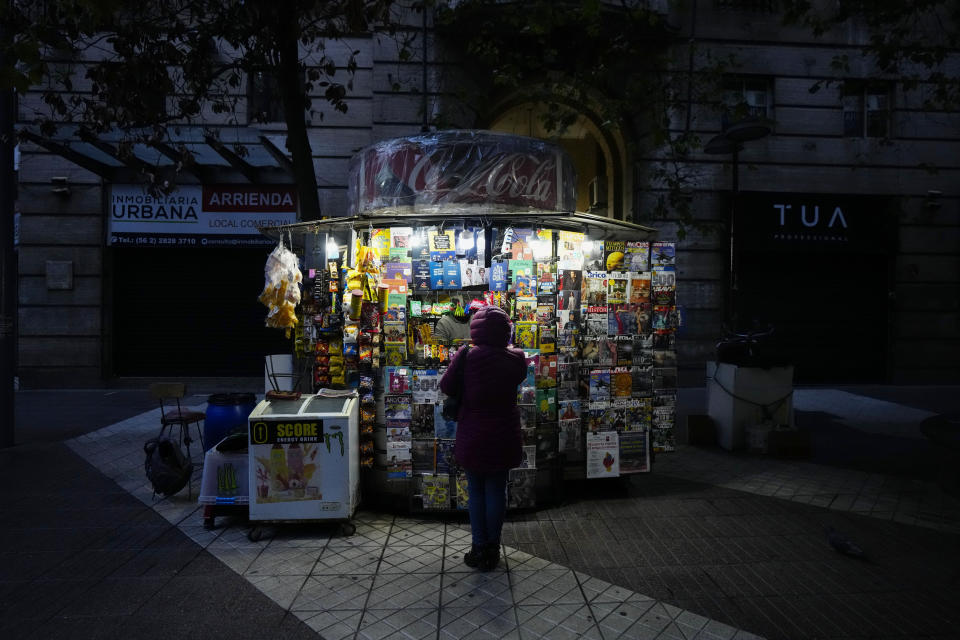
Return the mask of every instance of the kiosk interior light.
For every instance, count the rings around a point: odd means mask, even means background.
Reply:
[[[339,248],[335,240],[332,236],[328,236],[326,243],[326,252],[328,260],[335,260],[339,258]]]

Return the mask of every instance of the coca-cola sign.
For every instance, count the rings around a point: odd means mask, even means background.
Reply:
[[[447,131],[429,135],[385,141],[361,151],[351,162],[349,185],[351,214],[401,207],[439,207],[461,205],[496,205],[526,210],[573,211],[575,204],[575,174],[569,157],[557,146],[541,140],[480,131]]]

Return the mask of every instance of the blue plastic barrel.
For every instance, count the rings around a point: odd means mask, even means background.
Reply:
[[[204,425],[204,444],[205,450],[209,450],[230,434],[237,432],[246,432],[248,415],[254,410],[256,403],[256,396],[251,393],[218,393],[209,396]]]

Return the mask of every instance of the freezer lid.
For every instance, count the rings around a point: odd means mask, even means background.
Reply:
[[[251,415],[251,417],[278,415],[296,415],[300,410],[304,402],[304,398],[293,400],[273,400],[269,399],[262,401]]]
[[[351,408],[350,403],[355,399],[352,397],[325,397],[317,395],[310,397],[304,405],[300,412],[301,415],[308,414],[331,414],[342,415],[350,411]]]

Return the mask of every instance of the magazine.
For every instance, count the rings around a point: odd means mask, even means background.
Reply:
[[[455,231],[451,229],[447,229],[442,231],[438,229],[432,229],[428,232],[430,260],[435,261],[454,261],[456,257],[456,248]]]
[[[536,456],[539,461],[550,461],[556,459],[558,451],[558,422],[549,422],[547,423],[538,423],[536,430]]]
[[[625,249],[625,266],[628,271],[639,272],[649,271],[649,257],[650,243],[646,241],[641,241],[635,242],[627,241]]]
[[[432,403],[428,404],[412,404],[410,428],[411,434],[414,439],[421,438],[428,438],[432,441],[435,435],[434,426],[434,417],[435,405]]]
[[[605,271],[606,267],[604,261],[604,243],[601,241],[584,240],[581,246],[583,255],[583,265],[582,269],[585,271]]]
[[[605,306],[607,302],[607,273],[604,271],[587,271],[583,279],[583,293],[581,303],[589,307],[596,307]]]
[[[582,430],[582,424],[579,418],[575,420],[559,420],[558,450],[566,456],[567,460],[578,460],[582,458],[583,453]]]
[[[559,231],[557,245],[558,265],[560,269],[582,269],[583,259],[582,245],[586,236],[582,233],[567,231]]]
[[[536,389],[537,408],[536,419],[538,424],[549,422],[555,422],[557,419],[557,412],[556,389],[550,388],[546,389]]]
[[[439,390],[439,372],[435,369],[413,369],[411,379],[411,391],[414,404],[433,404],[437,402]]]
[[[518,322],[537,322],[538,298],[531,296],[517,296],[514,311],[514,320]]]
[[[629,367],[620,367],[618,366],[610,371],[610,394],[611,398],[630,398],[632,390],[632,378]]]
[[[606,305],[610,305],[626,303],[628,296],[628,285],[629,281],[627,272],[612,272],[608,274],[607,283],[607,292]]]
[[[619,439],[617,431],[600,431],[598,432],[587,432],[586,437],[586,478],[619,477]]]
[[[456,504],[456,508],[462,510],[467,510],[469,507],[469,495],[467,478],[465,473],[458,473],[455,480],[456,484],[456,492],[455,496]]]
[[[597,402],[610,400],[610,369],[591,369],[589,380],[589,398],[590,402]]]
[[[449,509],[451,505],[451,501],[449,481],[449,476],[445,474],[425,474],[421,476],[421,489],[423,510],[432,510]]]
[[[508,473],[508,507],[513,509],[524,508],[532,508],[536,506],[536,469],[511,469]]]
[[[536,443],[531,445],[522,445],[522,456],[520,464],[517,468],[536,468],[537,447]]]
[[[635,305],[627,303],[621,304],[608,305],[608,326],[607,330],[609,336],[630,336],[639,333],[639,320],[643,320],[646,318],[638,318],[639,305]]]
[[[619,241],[609,240],[604,242],[604,263],[605,267],[608,272],[619,272],[626,271],[625,254],[626,247],[624,241]]]
[[[538,349],[538,324],[534,321],[516,321],[514,327],[515,334],[514,339],[514,346],[523,349]]]
[[[437,439],[435,442],[435,466],[438,473],[456,473],[459,469],[455,462],[454,453],[455,440],[451,439]]]
[[[619,434],[620,461],[620,474],[640,473],[650,471],[649,452],[649,431],[635,431],[623,432]]]
[[[539,356],[535,383],[537,388],[552,388],[557,386],[557,372],[558,368],[557,357],[555,354],[545,354],[541,352]]]
[[[414,473],[435,473],[434,441],[432,437],[429,439],[418,439],[414,438],[411,442],[412,469]]]
[[[629,275],[629,302],[633,304],[649,303],[651,292],[651,272],[632,272],[627,275]]]
[[[661,241],[663,242],[655,242],[651,244],[650,266],[653,270],[667,268],[672,268],[676,265],[675,244],[674,242]]]

